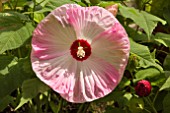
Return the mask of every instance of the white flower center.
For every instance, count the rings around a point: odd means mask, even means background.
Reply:
[[[78,49],[77,53],[77,57],[81,58],[85,57],[85,51],[84,51],[82,46],[79,46]]]

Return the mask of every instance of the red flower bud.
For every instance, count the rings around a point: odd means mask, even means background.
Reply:
[[[138,82],[135,88],[136,94],[141,97],[146,96],[147,96],[151,93],[151,89],[152,87],[149,81],[145,80],[142,80]]]

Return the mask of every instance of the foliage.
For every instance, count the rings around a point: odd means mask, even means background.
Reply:
[[[170,99],[169,100],[170,92],[170,53],[169,49],[170,45],[170,2],[166,0],[92,0],[5,0],[0,0],[0,74],[0,112],[7,113],[13,112],[16,113],[22,112],[27,113],[51,113],[70,112],[87,113],[85,112],[94,113],[165,113],[169,113]],[[40,21],[51,11],[57,7],[67,3],[75,3],[84,6],[95,6],[105,7],[116,3],[119,4],[119,11],[117,18],[125,28],[129,36],[131,50],[128,64],[122,80],[115,90],[111,93],[103,98],[94,101],[90,103],[78,104],[69,103],[61,98],[59,94],[56,93],[38,79],[32,70],[30,60],[31,42],[32,32]],[[147,97],[140,97],[136,95],[134,89],[136,82],[143,79],[146,79],[151,82],[152,88],[151,94]]]

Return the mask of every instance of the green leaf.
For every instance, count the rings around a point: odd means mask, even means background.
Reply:
[[[43,93],[49,89],[49,87],[42,82],[37,78],[32,78],[34,79],[29,79],[24,81],[22,87],[22,96],[25,98],[31,98],[31,99],[35,97],[38,93]]]
[[[166,81],[162,86],[160,89],[160,91],[163,90],[170,90],[170,77],[168,77]]]
[[[4,51],[14,49],[19,47],[24,44],[25,41],[31,37],[32,33],[32,32],[34,28],[31,23],[26,23],[24,22],[28,20],[27,19],[26,16],[18,13],[10,12],[8,13],[0,13],[0,53],[1,55]]]
[[[131,19],[138,25],[142,28],[143,28],[146,33],[148,37],[149,38],[150,38],[154,28],[155,28],[158,22],[160,22],[165,25],[166,23],[166,21],[162,20],[162,19],[155,16],[144,11],[140,11],[134,8],[127,7],[120,5],[119,9],[121,14],[126,18],[130,18]]]
[[[135,75],[136,79],[135,78],[134,82],[144,79],[150,80],[149,81],[151,82],[152,86],[160,86],[164,83],[165,79],[165,77],[157,68],[151,67],[150,68],[142,69],[138,70]]]
[[[22,59],[17,62],[15,62],[15,65],[14,65],[9,68],[9,72],[8,74],[1,77],[0,78],[0,89],[4,89],[2,90],[0,90],[0,98],[2,98],[9,94],[16,89],[22,85],[23,81],[32,77],[33,75],[32,71],[31,70],[31,68],[28,69],[31,71],[31,72],[27,73],[29,72],[25,72],[23,67],[26,67],[24,66],[29,64],[30,65],[32,64],[26,62],[30,62],[30,60],[28,59]]]
[[[126,26],[125,28],[127,33],[129,34],[127,35],[133,39],[133,40],[138,41],[147,41],[147,35],[141,32],[142,31],[137,31],[131,28]]]
[[[5,98],[0,99],[0,104],[1,102],[0,107],[0,112],[2,112],[9,104],[10,103],[13,101],[13,97],[12,97],[8,95],[4,97]]]
[[[19,104],[16,108],[15,110],[16,110],[26,103],[30,100],[37,96],[39,92],[40,93],[43,93],[49,89],[49,87],[42,82],[37,78],[32,78],[34,79],[29,79],[24,81],[22,87],[22,97]]]
[[[132,97],[128,104],[127,104],[129,108],[129,110],[133,113],[142,113],[142,111],[144,107],[144,103],[142,98]]]
[[[74,3],[73,1],[67,0],[50,0],[46,5],[46,7],[52,10],[56,9],[55,8],[65,4]]]
[[[131,50],[130,48],[130,53],[135,56],[136,56],[136,58],[138,61],[138,67],[136,68],[147,68],[153,66],[157,68],[162,72],[163,72],[163,71],[162,67],[155,62],[155,59],[153,59],[151,54],[147,46],[142,45],[135,42],[131,39],[130,40],[130,46]]]
[[[26,98],[26,99],[22,97],[21,97],[19,105],[15,108],[15,111],[21,107],[26,103],[31,100],[30,98]]]
[[[170,100],[169,96],[170,98],[170,93],[168,93],[165,97],[163,101],[163,113],[169,113],[170,109],[170,106],[169,108],[170,104]]]
[[[170,55],[167,55],[165,59],[163,64],[164,70],[169,71],[170,71]]]
[[[115,100],[122,97],[123,95],[123,93],[118,91],[114,91],[104,97],[96,100],[94,102],[98,103],[101,102],[106,102]],[[115,97],[116,97],[116,98],[115,99]]]
[[[167,34],[159,32],[159,33],[156,34],[154,38],[154,40],[162,44],[167,47],[170,47],[170,34]]]
[[[8,56],[0,55],[0,64],[4,64],[2,65],[0,65],[0,70],[1,70],[5,68],[14,61],[16,61],[16,58],[13,56]]]
[[[34,21],[38,23],[43,19],[44,19],[44,14],[42,13],[36,13],[35,11],[34,16]]]
[[[166,20],[170,26],[170,3],[169,6],[165,7],[163,10],[163,15]]]
[[[161,17],[159,18],[163,18],[164,10],[163,10],[166,6],[167,8],[169,4],[170,6],[170,1],[168,0],[152,0],[151,7],[151,13],[155,15]]]

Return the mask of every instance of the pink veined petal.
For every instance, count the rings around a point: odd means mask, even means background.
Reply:
[[[71,102],[80,103],[91,101],[99,98],[103,97],[112,91],[117,85],[120,78],[120,77],[117,70],[111,65],[103,60],[93,56],[90,57],[90,58],[85,61],[81,62],[78,63],[78,66],[76,75],[75,86],[73,90],[74,93],[72,98],[68,98],[68,94],[61,94],[62,97]]]
[[[68,54],[67,55],[63,55],[63,56],[48,60],[49,61],[39,61],[35,59],[34,60],[32,64],[33,68],[34,72],[35,71],[38,78],[49,86],[55,91],[61,94],[67,94],[67,97],[71,96],[72,98],[73,94],[73,90],[75,82],[75,73],[77,68],[77,64],[75,60],[73,60],[72,56]]]
[[[124,29],[121,25],[121,24],[117,22],[112,28],[100,34],[95,38],[94,39],[91,45],[92,49],[92,54],[95,56],[100,58],[109,63],[119,72],[119,76],[121,76],[119,81],[120,81],[123,75],[125,68],[127,64],[129,55],[130,47],[129,40],[127,35]]]
[[[32,53],[32,57],[37,57],[42,60],[46,60],[60,56],[69,52],[70,45],[72,44],[75,39],[76,41],[76,36],[74,28],[67,22],[66,15],[66,9],[74,8],[77,7],[81,7],[75,4],[65,4],[67,5],[63,5],[63,6],[56,9],[51,13],[38,25],[33,34],[32,43],[33,50]]]
[[[67,10],[68,19],[69,23],[73,25],[75,29],[77,36],[78,39],[86,39],[90,44],[92,40],[92,39],[102,32],[103,32],[108,29],[109,29],[113,26],[116,21],[117,23],[117,21],[110,12],[100,7],[94,6],[92,7],[80,7],[72,9]]]

